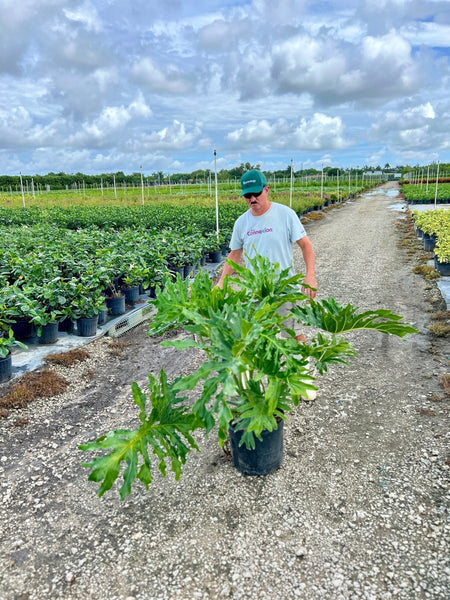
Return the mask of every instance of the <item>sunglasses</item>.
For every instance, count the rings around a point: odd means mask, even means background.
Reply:
[[[261,191],[257,193],[247,193],[243,194],[244,198],[246,199],[250,199],[253,197],[258,198],[263,192],[265,188],[264,186]]]

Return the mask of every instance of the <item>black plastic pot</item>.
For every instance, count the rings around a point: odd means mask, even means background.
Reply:
[[[58,322],[53,323],[49,323],[42,327],[42,331],[40,336],[38,336],[38,342],[41,344],[52,344],[56,342],[58,338]]]
[[[443,276],[450,276],[450,263],[448,262],[439,262],[436,256],[434,256],[434,262],[436,270]]]
[[[177,277],[178,273],[183,280],[184,277],[184,266],[177,267],[173,265],[169,265],[169,267],[168,268],[172,278],[175,281]]]
[[[210,262],[214,263],[218,263],[221,262],[222,258],[222,252],[220,251],[209,252],[209,258]]]
[[[15,322],[10,325],[13,331],[15,339],[20,340],[29,339],[36,336],[36,329],[35,325],[26,319],[22,319]]]
[[[71,335],[74,331],[75,326],[73,320],[69,318],[68,318],[61,320],[58,325],[58,330],[61,332],[65,332]]]
[[[193,273],[195,269],[194,265],[185,265],[184,268],[183,276],[184,278],[185,279],[189,277],[191,273]]]
[[[133,305],[137,302],[139,301],[139,285],[135,285],[137,286],[123,287],[122,290],[123,291],[125,298],[125,302],[128,304]]]
[[[233,463],[234,467],[244,474],[258,476],[266,475],[276,470],[281,466],[283,458],[283,428],[284,422],[280,421],[276,430],[262,432],[262,442],[255,438],[255,450],[248,450],[244,444],[240,446],[238,445],[244,432],[234,429],[231,425],[229,428],[229,437]]]
[[[98,318],[98,314],[94,317],[84,317],[77,319],[77,325],[78,335],[82,337],[91,337],[96,335],[97,330]]]
[[[0,358],[0,382],[4,382],[10,379],[12,375],[12,357],[10,352],[6,357],[2,358]]]
[[[102,309],[99,311],[98,318],[98,325],[101,325],[105,323],[106,321],[107,310],[106,309]]]
[[[105,300],[106,305],[111,315],[120,315],[125,313],[125,296],[123,295],[121,296],[115,296],[107,297]]]
[[[433,251],[436,243],[436,237],[435,235],[425,234],[427,233],[423,234],[423,240],[424,250],[427,251]]]

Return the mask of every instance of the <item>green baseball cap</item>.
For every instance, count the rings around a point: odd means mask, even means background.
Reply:
[[[247,193],[260,193],[267,184],[266,178],[262,172],[256,169],[252,169],[243,174],[240,181],[242,190],[240,197]]]

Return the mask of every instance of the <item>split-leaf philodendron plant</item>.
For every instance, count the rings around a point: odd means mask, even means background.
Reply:
[[[205,360],[192,374],[180,376],[170,383],[164,370],[156,377],[150,373],[148,388],[144,393],[135,382],[132,387],[134,400],[139,409],[141,425],[135,430],[117,430],[79,447],[83,450],[104,452],[83,465],[91,469],[89,479],[100,483],[99,496],[110,489],[119,475],[124,461],[123,483],[119,491],[122,500],[130,493],[133,481],[137,478],[147,487],[152,481],[151,452],[156,456],[160,472],[165,475],[168,460],[177,480],[190,450],[198,448],[192,434],[198,429],[205,429],[208,434],[217,424],[219,444],[224,445],[230,424],[243,431],[241,443],[252,449],[264,430],[273,430],[314,386],[314,377],[310,369],[310,360],[315,365],[317,374],[323,375],[329,364],[342,363],[356,354],[356,349],[341,335],[356,330],[373,330],[401,337],[418,331],[389,310],[371,310],[360,312],[350,304],[344,306],[333,300],[314,300],[302,293],[303,275],[289,276],[288,271],[279,272],[277,265],[260,256],[250,259],[250,269],[231,262],[237,276],[225,278],[223,289],[214,286],[206,271],[200,271],[193,281],[168,281],[153,303],[157,310],[148,332],[157,336],[169,330],[183,330],[188,336],[161,342],[178,350],[195,348],[204,352]],[[299,343],[286,323],[291,318],[315,331],[309,343]],[[279,308],[289,302],[293,306],[283,315]]]

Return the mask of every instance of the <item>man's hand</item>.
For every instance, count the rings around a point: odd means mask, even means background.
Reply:
[[[302,287],[302,293],[303,293],[309,297],[314,298],[316,295],[317,291],[317,285],[316,280],[314,275],[310,276],[307,274],[304,279],[304,283],[315,289],[305,288],[307,287]]]
[[[306,267],[306,275],[304,279],[304,283],[311,287],[316,289],[302,288],[302,292],[309,297],[314,298],[316,294],[317,285],[315,277],[315,256],[313,248],[309,238],[306,236],[296,241],[301,250]]]
[[[225,263],[221,276],[219,280],[216,285],[218,287],[222,289],[225,276],[234,274],[234,269],[227,263]],[[234,262],[239,263],[242,257],[243,252],[242,248],[238,250],[233,250],[228,254],[227,258]]]

